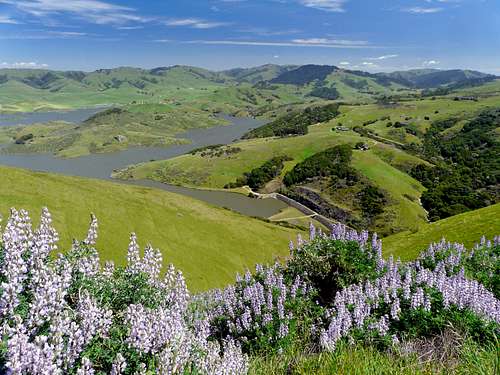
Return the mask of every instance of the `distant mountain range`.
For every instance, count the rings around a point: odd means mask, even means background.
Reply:
[[[86,87],[101,90],[120,88],[125,85],[143,89],[151,85],[168,84],[179,86],[197,86],[209,84],[227,84],[268,82],[274,84],[308,85],[306,84],[334,81],[336,76],[343,78],[350,76],[372,80],[376,83],[383,86],[398,85],[412,89],[425,89],[470,82],[493,80],[497,76],[470,70],[447,70],[427,69],[400,71],[389,73],[372,73],[343,69],[333,66],[324,65],[284,66],[270,64],[252,68],[239,68],[218,72],[210,71],[205,69],[187,66],[181,66],[161,67],[149,70],[129,67],[110,69],[103,69],[88,73],[80,71],[63,71],[15,69],[0,69],[0,86],[12,81],[37,89],[55,92],[68,85]]]
[[[240,68],[217,72],[190,66],[176,66],[147,69],[124,67],[112,69],[103,69],[92,72],[12,69],[0,69],[0,107],[4,110],[22,110],[27,102],[27,108],[74,107],[105,103],[129,103],[134,101],[145,102],[171,98],[187,97],[197,91],[199,97],[202,93],[208,101],[217,100],[225,103],[228,97],[233,98],[233,106],[258,106],[261,99],[270,103],[279,100],[291,102],[313,97],[330,100],[337,99],[354,103],[370,102],[382,97],[412,95],[417,90],[444,88],[449,90],[480,85],[499,78],[493,75],[469,70],[439,70],[431,69],[413,70],[389,73],[373,73],[344,69],[334,66],[323,65],[283,66],[270,64],[252,68]],[[227,90],[222,95],[221,89]]]
[[[319,65],[306,65],[290,70],[286,71],[269,81],[273,83],[302,85],[308,84],[314,81],[324,81],[331,75],[347,74],[375,80],[379,85],[388,86],[391,84],[395,84],[415,89],[426,89],[478,80],[483,80],[488,79],[492,80],[497,78],[496,76],[475,71],[469,70],[449,70],[423,69],[393,72],[394,73],[371,73],[342,69],[335,66]]]

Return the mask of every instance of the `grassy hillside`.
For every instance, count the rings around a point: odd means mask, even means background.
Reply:
[[[174,67],[146,70],[134,68],[121,68],[105,70],[99,70],[91,73],[77,72],[63,72],[40,70],[20,70],[6,69],[0,70],[0,111],[23,111],[42,110],[50,108],[76,108],[101,104],[157,103],[165,99],[177,101],[184,98],[192,100],[193,95],[213,91],[225,84],[230,78],[198,68],[174,66]]]
[[[165,104],[137,104],[121,108],[114,108],[98,113],[79,125],[59,123],[38,124],[27,126],[0,127],[0,140],[5,139],[8,145],[5,150],[12,153],[41,152],[49,152],[62,157],[76,157],[92,153],[112,152],[136,146],[166,146],[185,142],[175,137],[179,133],[194,128],[206,128],[227,123],[211,113],[191,108],[187,110]],[[19,145],[16,141],[27,135],[32,135],[31,139]]]
[[[231,145],[242,150],[234,154],[204,155],[200,153],[184,155],[170,160],[146,163],[131,167],[121,172],[118,177],[137,179],[148,178],[168,183],[198,187],[221,188],[277,155],[285,155],[293,160],[285,162],[285,167],[279,179],[296,164],[316,153],[339,144],[347,143],[353,145],[363,140],[370,145],[370,151],[355,151],[353,167],[373,184],[387,192],[390,198],[383,216],[376,225],[380,233],[396,230],[414,229],[425,223],[425,212],[417,202],[423,189],[422,185],[402,171],[423,161],[400,150],[362,137],[351,131],[341,132],[332,130],[332,122],[310,126],[308,135],[296,137],[274,138],[262,138],[240,141]],[[272,188],[279,187],[279,183]],[[337,202],[342,206],[342,201]]]
[[[498,107],[500,96],[494,95],[474,101],[455,101],[453,96],[431,99],[415,100],[389,104],[371,104],[359,106],[340,106],[341,115],[336,118],[336,123],[349,128],[360,127],[381,137],[400,143],[421,143],[421,136],[430,126],[433,121],[455,118],[466,120],[473,118],[479,111],[489,108]]]
[[[388,233],[387,230],[397,232],[407,229],[415,229],[426,223],[426,214],[419,202],[420,196],[424,190],[424,187],[412,177],[383,160],[373,152],[367,152],[355,151],[353,159],[353,166],[373,184],[384,191],[389,194],[389,202],[385,205],[384,213],[377,218],[374,228],[381,231],[381,233]]]
[[[33,217],[38,216],[42,207],[47,206],[52,213],[64,247],[69,248],[72,238],[83,238],[87,230],[90,212],[94,212],[99,220],[101,232],[97,245],[103,260],[113,260],[122,265],[126,258],[128,238],[131,231],[136,232],[143,247],[149,240],[153,246],[161,249],[166,263],[173,263],[184,272],[191,288],[198,290],[224,285],[233,280],[236,272],[241,272],[259,262],[272,262],[275,256],[287,255],[289,240],[295,237],[297,230],[285,229],[279,226],[250,218],[179,195],[153,189],[124,185],[96,180],[67,177],[52,174],[36,173],[23,170],[0,167],[0,212],[7,218],[9,207],[24,208],[30,211]]]
[[[287,103],[287,98],[280,99],[285,92],[289,100],[292,96],[303,100],[315,92],[336,92],[339,100],[355,103],[365,103],[374,102],[382,97],[418,97],[418,88],[432,88],[444,85],[448,87],[467,87],[469,81],[471,86],[490,81],[495,77],[476,72],[459,70],[449,71],[422,70],[387,74],[372,74],[364,72],[345,70],[332,66],[307,65],[298,67],[292,66],[280,66],[270,64],[258,67],[217,72],[189,66],[161,67],[149,70],[129,67],[98,70],[90,73],[74,71],[66,71],[0,69],[0,112],[8,112],[76,108],[101,104],[155,103],[169,101],[176,103],[195,103],[213,108],[218,106],[222,110],[228,108],[228,102],[223,100],[213,103],[213,99],[223,99],[226,95],[251,107],[273,105]],[[236,90],[221,95],[220,90],[227,88]],[[245,109],[233,107],[231,111]],[[243,84],[243,91],[238,90]]]
[[[297,68],[297,66],[287,65],[284,66],[272,64],[268,64],[253,68],[237,68],[221,72],[225,75],[233,78],[240,82],[246,82],[254,84],[261,81],[268,81],[273,79],[286,72],[293,70]]]
[[[414,258],[432,242],[439,242],[443,237],[449,241],[463,243],[468,247],[473,246],[484,235],[491,240],[495,235],[500,235],[500,204],[496,204],[485,208],[474,211],[461,214],[423,226],[417,232],[404,232],[385,238],[383,242],[384,248],[384,253],[387,255],[392,254],[405,260],[409,260]]]

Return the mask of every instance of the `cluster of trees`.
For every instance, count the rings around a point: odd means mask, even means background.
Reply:
[[[345,77],[347,78],[342,79],[342,82],[348,86],[358,90],[361,90],[369,87],[368,81],[364,79],[362,80],[357,80],[349,78]]]
[[[308,96],[320,98],[328,100],[335,100],[341,97],[338,91],[335,87],[330,87],[320,86],[322,87],[317,87],[311,91],[308,95]]]
[[[366,185],[359,194],[360,205],[363,212],[365,218],[371,219],[384,212],[384,205],[385,205],[387,201],[384,194],[378,187],[370,185]]]
[[[327,77],[329,75],[338,69],[338,68],[334,66],[318,65],[311,65],[302,66],[292,71],[286,72],[271,80],[270,83],[275,84],[284,84],[305,85],[315,81],[324,81]]]
[[[350,166],[352,155],[352,148],[350,145],[344,144],[327,149],[310,157],[299,163],[290,171],[284,176],[284,183],[286,186],[290,186],[301,183],[309,179],[317,177],[346,178],[357,175],[356,173]]]
[[[276,136],[281,137],[291,135],[304,135],[308,133],[308,127],[314,124],[329,121],[339,115],[339,104],[329,104],[327,105],[309,107],[299,112],[293,112],[280,117],[272,122],[255,129],[247,133],[243,137],[243,139],[262,138]]]
[[[248,186],[254,189],[259,189],[279,175],[283,169],[285,161],[289,161],[293,159],[287,156],[279,156],[271,159],[267,161],[261,166],[245,174],[234,182],[225,185],[225,188],[234,188],[244,186]]]
[[[451,138],[442,136],[442,131],[455,125],[459,120],[451,119],[434,122],[424,137],[422,153],[425,158],[434,163],[435,167],[420,165],[413,168],[411,172],[412,176],[419,180],[428,190],[422,195],[422,204],[429,213],[429,220],[434,221],[496,203],[499,199],[498,194],[494,192],[500,181],[500,144],[493,133],[500,125],[500,109],[491,109],[483,112],[473,120],[468,123]]]
[[[19,145],[23,145],[28,142],[34,138],[34,135],[31,133],[29,133],[21,136],[15,140],[15,143]]]
[[[194,155],[199,154],[203,157],[218,157],[236,154],[242,151],[241,147],[236,147],[228,146],[221,144],[211,145],[194,149],[188,153]]]

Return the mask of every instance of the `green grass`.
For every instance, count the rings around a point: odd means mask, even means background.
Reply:
[[[408,229],[416,229],[420,226],[426,224],[426,214],[424,209],[420,205],[419,200],[424,188],[420,183],[402,171],[397,169],[386,162],[379,157],[373,152],[369,152],[355,151],[353,155],[353,167],[363,174],[366,177],[376,186],[388,193],[390,198],[381,217],[377,219],[377,226],[382,231],[392,230],[395,233]],[[390,223],[389,227],[386,223]]]
[[[376,121],[364,127],[382,137],[402,143],[421,142],[419,138],[405,132],[404,128],[387,127],[388,122],[399,122],[408,124],[421,132],[425,132],[433,121],[445,119],[452,117],[463,119],[469,119],[482,110],[489,108],[498,106],[500,95],[494,95],[482,98],[478,102],[470,101],[454,101],[453,97],[440,97],[435,100],[430,99],[407,101],[388,106],[372,104],[357,106],[341,106],[340,109],[342,114],[336,118],[335,124],[341,124],[346,127],[353,128],[357,126],[363,127],[363,124],[369,121]],[[430,120],[425,120],[427,116]]]
[[[500,203],[492,206],[477,210],[461,214],[420,227],[419,230],[414,233],[406,231],[383,239],[384,254],[397,256],[404,260],[410,260],[415,258],[421,251],[426,250],[430,243],[440,241],[443,237],[449,241],[462,243],[468,247],[470,247],[477,243],[483,235],[490,239],[497,235],[500,235]]]
[[[61,235],[61,250],[69,249],[72,238],[83,239],[88,228],[89,214],[94,211],[99,220],[101,233],[97,245],[103,260],[112,260],[123,265],[126,260],[129,232],[136,232],[143,247],[149,240],[153,246],[161,249],[166,263],[172,263],[185,273],[190,288],[196,291],[225,285],[233,281],[236,272],[242,272],[247,268],[253,268],[256,263],[272,262],[275,256],[285,256],[288,252],[288,242],[295,237],[297,230],[288,229],[212,206],[187,197],[154,189],[125,185],[103,181],[32,172],[0,166],[0,211],[6,219],[10,207],[23,208],[29,210],[33,217],[37,217],[42,207],[47,206],[53,215],[56,228]]]
[[[244,173],[258,167],[271,158],[278,155],[286,155],[291,157],[294,161],[287,162],[283,174],[293,166],[313,154],[342,143],[349,143],[354,144],[362,138],[354,132],[338,133],[332,132],[328,123],[310,127],[310,132],[306,136],[283,138],[266,138],[241,141],[232,145],[236,147],[240,147],[242,151],[232,155],[215,158],[205,157],[198,155],[185,155],[168,160],[141,164],[126,171],[125,176],[140,179],[145,177],[175,184],[212,188],[221,188],[226,184],[234,181]]]
[[[482,347],[467,339],[457,350],[453,357],[439,360],[437,358],[426,361],[421,359],[417,353],[404,354],[387,351],[383,352],[367,345],[357,344],[352,347],[341,343],[334,353],[307,354],[303,349],[280,355],[254,357],[251,363],[249,375],[283,375],[287,374],[306,375],[328,375],[332,374],[351,375],[423,375],[440,374],[444,375],[457,374],[469,375],[482,374],[496,374],[500,367],[500,360],[498,356],[498,349],[492,346],[488,347]]]
[[[296,137],[254,139],[237,142],[232,146],[242,148],[241,152],[229,156],[215,157],[203,157],[199,154],[195,155],[185,155],[172,159],[141,164],[124,171],[119,175],[123,178],[132,178],[139,179],[148,178],[179,185],[210,188],[221,188],[229,182],[233,182],[239,177],[273,157],[279,155],[289,155],[293,160],[285,163],[282,176],[297,163],[316,153],[339,144],[349,143],[353,145],[361,140],[370,144],[371,150],[364,152],[355,152],[353,166],[377,186],[389,193],[390,197],[386,212],[375,226],[380,233],[388,233],[391,229],[398,231],[417,228],[425,223],[425,212],[418,203],[423,188],[421,184],[403,172],[424,161],[395,148],[362,137],[351,131],[347,132],[331,131],[333,121],[328,123],[311,126],[307,135]]]

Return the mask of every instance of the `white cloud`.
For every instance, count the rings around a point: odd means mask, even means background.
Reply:
[[[0,68],[22,69],[44,69],[50,67],[46,64],[40,64],[36,62],[17,62],[11,63],[3,62],[1,63],[0,64]]]
[[[306,7],[320,10],[330,12],[344,12],[345,10],[344,5],[350,0],[268,0],[272,1],[286,4],[292,2],[298,3]],[[248,0],[219,0],[219,2],[224,3],[237,3],[248,2]]]
[[[218,45],[252,46],[264,46],[287,47],[303,47],[330,48],[345,49],[368,48],[377,48],[372,46],[363,44],[346,44],[316,43],[304,42],[299,39],[298,40],[279,42],[253,41],[220,40],[195,40],[183,42],[184,43],[195,44]]]
[[[267,28],[259,27],[252,27],[248,28],[245,28],[238,30],[239,32],[252,34],[260,36],[281,36],[286,35],[297,34],[301,32],[301,30],[297,29],[276,30],[272,30]]]
[[[345,12],[344,5],[348,0],[299,0],[299,3],[307,7],[330,12]]]
[[[4,0],[0,0],[0,3],[7,4],[15,7],[21,11],[37,17],[48,17],[56,15],[70,14],[77,17],[96,24],[121,24],[133,21],[136,22],[144,22],[148,19],[135,14],[135,9],[98,0]]]
[[[440,63],[439,61],[435,60],[427,60],[422,63],[423,66],[432,66],[439,65]]]
[[[335,45],[356,46],[366,46],[369,44],[367,41],[347,40],[330,39],[322,38],[311,38],[307,39],[297,39],[291,40],[295,43],[301,44],[318,45]]]
[[[338,64],[342,66],[347,66],[351,65],[351,63],[346,61],[343,61]]]
[[[48,34],[51,35],[58,36],[62,38],[76,37],[87,36],[88,34],[83,32],[79,32],[63,31],[49,31]]]
[[[165,22],[165,25],[173,27],[178,27],[182,26],[194,28],[199,29],[207,29],[226,26],[230,24],[223,22],[215,22],[207,21],[195,18],[186,18],[184,19],[172,19]]]
[[[145,28],[142,26],[120,26],[122,27],[117,27],[118,30],[137,30]]]
[[[19,24],[19,22],[18,21],[14,19],[9,16],[5,15],[0,15],[0,24]]]
[[[430,14],[437,13],[443,11],[443,8],[437,7],[410,7],[412,8],[407,8],[403,9],[404,12],[416,14]]]
[[[367,60],[373,61],[377,61],[389,59],[398,57],[400,55],[394,54],[390,55],[386,55],[375,57],[367,58]]]

